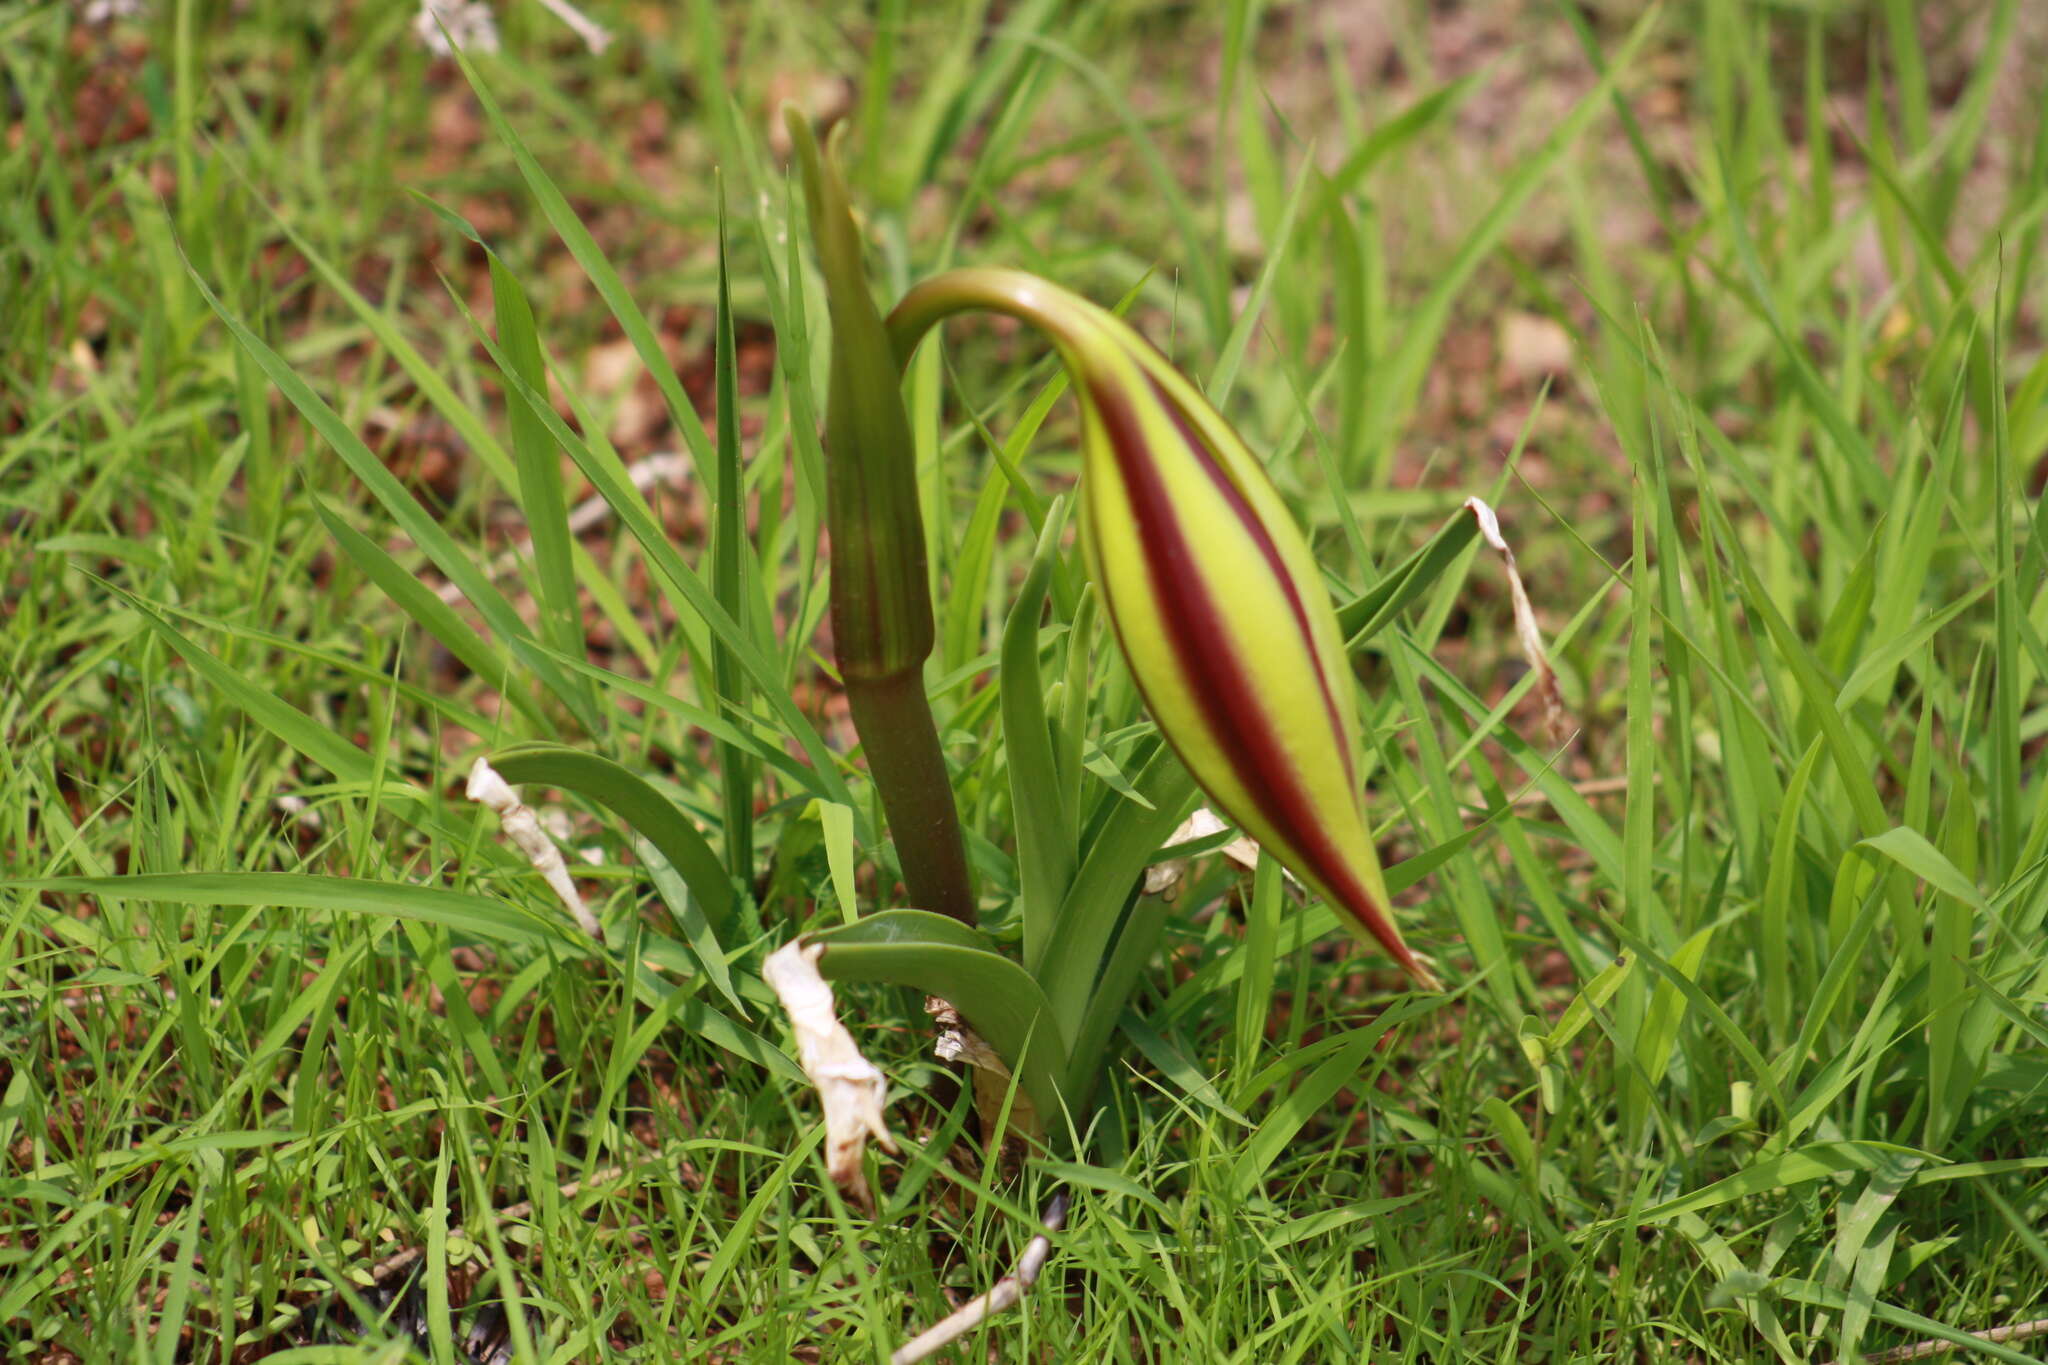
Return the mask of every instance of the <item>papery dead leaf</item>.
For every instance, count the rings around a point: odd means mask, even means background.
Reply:
[[[887,1086],[883,1073],[864,1057],[836,1015],[833,991],[816,967],[825,950],[824,945],[805,945],[799,938],[781,947],[763,962],[762,977],[780,999],[795,1032],[799,1064],[819,1092],[826,1129],[827,1169],[830,1177],[846,1196],[871,1214],[876,1206],[861,1163],[866,1143],[870,1137],[893,1155],[898,1149],[882,1115]]]
[[[1465,507],[1472,511],[1482,536],[1503,558],[1510,590],[1514,622],[1519,644],[1527,662],[1537,676],[1537,690],[1543,706],[1547,730],[1553,743],[1562,745],[1569,736],[1561,692],[1512,551],[1502,534],[1494,510],[1479,497],[1466,499]]]
[[[468,798],[492,809],[499,817],[503,835],[528,859],[569,910],[579,927],[595,941],[603,942],[602,926],[586,905],[570,877],[560,850],[542,827],[536,813],[519,801],[516,790],[480,756],[472,767],[465,790]]]
[[[1231,827],[1207,807],[1199,807],[1179,825],[1163,846],[1168,847],[1212,836]],[[1175,859],[1147,867],[1144,880],[1144,892],[1148,895],[1164,895],[1171,891],[1185,875],[1188,859]],[[1258,844],[1247,835],[1240,834],[1215,850],[1247,870],[1256,870],[1259,852]]]
[[[1037,1107],[1021,1088],[1013,1087],[1013,1071],[994,1050],[964,1022],[954,1005],[937,997],[926,997],[925,1008],[938,1028],[933,1054],[941,1061],[958,1062],[968,1067],[975,1105],[985,1133],[996,1132],[1005,1102],[1010,1105],[1009,1130],[1036,1138],[1044,1132]]]

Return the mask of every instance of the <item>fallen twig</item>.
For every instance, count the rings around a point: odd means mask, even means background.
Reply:
[[[1861,1355],[1860,1359],[1868,1365],[1894,1365],[1899,1362],[1926,1358],[1963,1349],[1954,1340],[1930,1339],[1909,1345]],[[2048,1317],[2025,1322],[1965,1333],[1970,1337],[1990,1344],[2006,1344],[2048,1335]],[[1838,1360],[1828,1365],[1846,1365]]]
[[[1580,780],[1569,783],[1570,789],[1578,795],[1588,797],[1625,794],[1631,779],[1625,775]],[[1512,804],[1519,806],[1543,804],[1552,800],[1551,793],[1533,785],[1512,798]],[[1661,784],[1661,774],[1651,774],[1652,785]]]
[[[593,55],[600,55],[611,42],[612,38],[609,32],[577,10],[565,0],[540,0],[543,6],[574,31]]]
[[[1028,1243],[1013,1272],[996,1283],[987,1294],[977,1298],[903,1345],[891,1357],[891,1365],[913,1365],[969,1332],[994,1315],[1016,1304],[1035,1283],[1052,1250],[1052,1235],[1060,1230],[1070,1206],[1070,1194],[1062,1189],[1051,1198],[1041,1219],[1044,1230]]]

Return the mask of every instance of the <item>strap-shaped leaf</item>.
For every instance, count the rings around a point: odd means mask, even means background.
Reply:
[[[682,877],[714,932],[729,926],[736,895],[720,858],[694,824],[661,791],[612,760],[553,743],[516,747],[492,758],[492,765],[510,784],[539,783],[575,792],[611,811],[664,855]]]
[[[1066,1076],[1066,1091],[1080,1103],[1088,1103],[1102,1079],[1112,1033],[1119,1021],[1130,1017],[1128,1009],[1139,975],[1150,962],[1162,938],[1168,911],[1157,898],[1141,896],[1129,908],[1109,950],[1108,958],[1074,1034]]]
[[[1477,517],[1468,509],[1462,509],[1424,544],[1366,591],[1337,609],[1338,621],[1348,649],[1354,651],[1380,632],[1401,610],[1435,582],[1478,537]]]
[[[571,957],[586,956],[590,948],[558,924],[508,902],[439,887],[300,873],[236,872],[138,874],[107,877],[57,877],[2,881],[0,888],[60,892],[152,902],[210,906],[274,907],[378,915],[442,925],[454,932],[487,941],[549,948]]]
[[[1095,837],[1063,903],[1048,952],[1038,974],[1056,1004],[1063,1027],[1078,1035],[1094,988],[1107,960],[1111,936],[1144,869],[1180,822],[1197,791],[1193,779],[1168,746],[1157,744],[1133,785],[1151,804],[1149,808],[1129,800],[1117,800]]]
[[[831,945],[900,945],[935,944],[1000,955],[995,943],[979,930],[947,917],[920,910],[900,909],[870,915],[850,924],[809,935],[809,941]]]
[[[1061,783],[1045,708],[1039,664],[1040,620],[1064,524],[1064,503],[1058,503],[1046,526],[1003,633],[999,680],[1005,751],[1018,844],[1018,868],[1024,932],[1024,961],[1034,969],[1043,959],[1061,905],[1077,868],[1071,813],[1064,808]]]
[[[809,936],[809,941],[826,946],[818,967],[827,980],[904,985],[947,1000],[976,1032],[1016,1071],[1021,1087],[1049,1122],[1064,1110],[1060,1079],[1067,1046],[1043,991],[1019,965],[996,952],[985,935],[946,916],[915,910],[897,910],[871,915],[849,925]]]

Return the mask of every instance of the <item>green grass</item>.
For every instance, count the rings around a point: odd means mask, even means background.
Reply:
[[[1536,7],[1462,49],[1431,6],[1392,5],[1383,51],[1316,7],[990,7],[615,6],[613,48],[593,58],[537,4],[503,6],[504,55],[478,61],[505,129],[410,39],[411,4],[363,3],[323,29],[292,5],[162,2],[145,22],[88,33],[59,5],[0,6],[0,950],[0,1339],[13,1359],[224,1360],[403,1251],[435,1294],[517,1295],[538,1314],[519,1359],[875,1360],[1009,1269],[1057,1182],[1079,1195],[1040,1290],[964,1349],[1012,1360],[1820,1361],[2048,1317],[2048,783],[2048,536],[2035,512],[2048,420],[2040,246],[2048,183],[2041,32],[2021,0],[1946,26],[1902,0],[1807,9],[1712,0],[1629,25]],[[1557,659],[1576,740],[1553,747],[1515,650],[1498,562],[1472,546],[1360,653],[1372,787],[1405,933],[1446,968],[1453,993],[1421,1001],[1277,884],[1198,859],[1143,981],[1087,1161],[988,1166],[907,991],[842,991],[862,1044],[891,1074],[902,1157],[877,1159],[874,1221],[832,1191],[759,958],[802,928],[889,905],[897,871],[826,663],[821,525],[824,307],[769,128],[774,98],[831,78],[884,136],[854,134],[849,165],[888,294],[947,263],[1020,264],[1115,303],[1211,389],[1312,528],[1340,600],[1364,591],[1477,492],[1498,506]],[[929,675],[991,931],[1015,936],[1016,850],[994,669],[1047,502],[1076,472],[1073,416],[1035,343],[956,325],[905,385],[924,475],[942,646]],[[1039,657],[1054,739],[1091,757],[1079,808],[1100,820],[1125,804],[1146,722],[1067,550],[1052,567]],[[574,748],[526,758],[610,941],[590,946],[460,789],[471,759],[531,740]],[[1550,390],[1498,352],[1505,316],[1552,321],[1574,345]],[[634,499],[622,466],[664,449],[692,457],[688,485]],[[628,814],[649,790],[686,818],[636,846]],[[597,489],[618,510],[577,536],[563,512]],[[616,385],[597,372],[632,351],[655,377]],[[299,1359],[396,1359],[364,1345]],[[444,1312],[428,1358],[457,1358]],[[2041,1340],[1971,1350],[2026,1361]]]

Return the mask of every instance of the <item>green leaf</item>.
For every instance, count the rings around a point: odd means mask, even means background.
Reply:
[[[729,284],[725,197],[722,178],[718,190],[717,245],[717,302],[714,351],[717,477],[713,485],[717,495],[712,518],[712,585],[715,598],[727,614],[742,625],[746,622],[745,597],[748,542],[740,459],[739,411],[733,314]],[[719,753],[726,865],[733,878],[743,883],[753,876],[753,805],[757,784],[754,764],[743,749],[721,744]],[[721,704],[738,715],[747,711],[746,678],[730,642],[721,638],[714,642],[712,664],[714,688]]]
[[[1694,952],[1704,952],[1704,939],[1713,926],[1701,931],[1668,960],[1618,922],[1610,921],[1610,927],[1630,953],[1689,1005],[1704,1015],[1710,1026],[1745,1064],[1748,1072],[1763,1084],[1779,1114],[1791,1114],[1775,1071],[1765,1061],[1752,1040],[1692,978],[1691,972],[1698,970]],[[1646,1056],[1649,1050],[1662,1049],[1667,1057],[1672,1037],[1656,1037],[1656,1020],[1644,1026],[1638,1056]],[[1674,1013],[1667,1021],[1668,1028],[1676,1030],[1677,1017]]]
[[[1776,1156],[1759,1159],[1741,1171],[1674,1199],[1659,1203],[1623,1219],[1612,1219],[1595,1226],[1598,1231],[1657,1223],[1754,1195],[1792,1188],[1844,1172],[1885,1170],[1900,1157],[1935,1159],[1909,1148],[1880,1142],[1819,1142]]]
[[[783,687],[780,669],[755,647],[738,622],[718,602],[710,587],[678,552],[615,452],[605,445],[590,445],[565,424],[541,392],[530,388],[501,362],[507,387],[527,398],[553,437],[570,456],[647,555],[650,567],[703,622],[717,640],[729,647],[789,735],[802,746],[815,772],[819,794],[849,805],[853,804],[829,748]],[[470,315],[459,294],[451,297],[470,322],[479,342],[496,361],[501,351]]]
[[[476,632],[435,593],[375,542],[349,525],[325,498],[315,497],[314,510],[342,550],[380,590],[476,676],[538,726],[547,724],[540,708],[527,689],[509,686],[511,662],[499,648]]]
[[[1262,316],[1294,235],[1294,228],[1309,178],[1315,167],[1314,158],[1304,158],[1286,202],[1278,226],[1272,234],[1268,254],[1246,302],[1222,346],[1206,391],[1211,403],[1221,410],[1233,388],[1247,348]]]
[[[1244,1145],[1232,1169],[1232,1187],[1241,1198],[1250,1195],[1308,1122],[1325,1108],[1341,1089],[1357,1084],[1362,1068],[1390,1029],[1435,1010],[1451,997],[1443,995],[1422,995],[1410,997],[1344,1037],[1298,1088],[1286,1095],[1260,1122],[1257,1130]],[[1240,1090],[1241,1102],[1271,1084],[1272,1067]]]
[[[1989,907],[1978,888],[1955,867],[1953,863],[1916,830],[1901,826],[1861,841],[1859,846],[1878,852],[1932,887],[1985,914],[1989,915]]]
[[[1061,905],[1078,867],[1077,853],[1069,833],[1072,823],[1061,799],[1063,792],[1045,708],[1039,664],[1040,620],[1065,521],[1065,503],[1062,499],[1048,519],[1004,630],[998,674],[1004,747],[1017,839],[1024,964],[1035,973],[1048,948]]]
[[[642,951],[672,955],[683,972],[701,972],[744,1018],[747,1012],[733,984],[726,954],[696,898],[666,856],[648,840],[639,837],[634,846],[645,865],[648,876],[686,942],[688,949],[660,935],[645,933],[641,937]]]
[[[1868,1305],[1871,1317],[1904,1329],[1917,1336],[1951,1343],[1958,1349],[2016,1365],[2039,1365],[2038,1358],[1939,1321],[1880,1301]],[[1850,1293],[1809,1280],[1780,1278],[1771,1282],[1773,1292],[1785,1299],[1837,1312],[1848,1310],[1852,1302]]]
[[[276,907],[377,915],[443,925],[453,932],[491,941],[552,948],[572,956],[587,956],[593,947],[558,924],[508,903],[442,888],[300,873],[209,872],[148,874],[114,877],[65,877],[0,881],[0,887],[190,905]]]
[[[1377,163],[1402,149],[1461,106],[1488,73],[1482,69],[1445,84],[1416,99],[1397,114],[1380,122],[1329,176],[1326,195],[1344,195],[1353,192]]]
[[[622,280],[567,200],[507,120],[467,56],[457,49],[454,54],[490,124],[512,155],[538,206],[618,323],[662,393],[672,421],[700,472],[709,481],[716,468],[714,454],[700,421],[644,312],[634,303]]]
[[[1001,956],[995,944],[984,932],[948,917],[920,910],[900,909],[869,914],[853,924],[816,932],[807,936],[807,941],[827,944],[896,945],[928,944],[963,949]]]
[[[1127,1025],[1134,1017],[1128,1007],[1138,979],[1156,951],[1167,921],[1168,909],[1158,898],[1140,896],[1125,915],[1077,1027],[1073,1031],[1066,1071],[1068,1095],[1077,1103],[1086,1105],[1104,1076],[1110,1036],[1120,1023]],[[1177,1081],[1187,1077],[1170,1072]]]
[[[1102,1167],[1080,1163],[1037,1158],[1030,1164],[1041,1173],[1078,1188],[1091,1189],[1108,1195],[1131,1198],[1158,1215],[1163,1220],[1170,1220],[1173,1216],[1161,1199],[1143,1184],[1119,1172]]]
[[[1047,513],[1017,467],[1058,399],[1070,384],[1064,367],[1058,367],[1011,429],[1008,439],[999,443],[971,406],[968,412],[1003,477],[987,480],[953,559],[947,600],[943,607],[943,657],[948,670],[960,667],[976,657],[992,561],[1001,536],[1001,515],[1011,496],[1016,496],[1035,532],[1042,529]]]
[[[916,910],[895,910],[867,916],[856,923],[808,935],[805,941],[825,945],[818,969],[827,980],[897,984],[952,1002],[969,1025],[1014,1068],[1022,1086],[1049,1125],[1065,1111],[1059,1082],[1067,1046],[1043,991],[1019,965],[995,952],[985,936],[949,917]]]
[[[854,832],[854,811],[836,802],[815,799],[808,804],[807,811],[816,816],[827,859],[829,877],[843,917],[850,922],[859,916],[855,867],[856,847]]]
[[[1194,780],[1163,741],[1153,751],[1135,785],[1151,803],[1150,808],[1119,798],[1096,834],[1064,900],[1045,958],[1036,975],[1057,1009],[1062,1030],[1077,1036],[1113,932],[1142,872],[1179,823],[1196,792]]]
[[[1338,608],[1338,621],[1349,651],[1355,652],[1385,628],[1401,610],[1432,586],[1478,537],[1478,522],[1476,514],[1466,507],[1406,559],[1385,574],[1373,587]]]
[[[581,658],[586,650],[574,568],[566,498],[555,444],[523,391],[506,395],[518,477],[519,502],[531,537],[542,634],[560,653]],[[501,352],[529,391],[546,393],[547,385],[539,339],[531,309],[520,283],[493,252],[488,261]]]
[[[377,498],[392,518],[449,578],[534,675],[591,730],[599,728],[582,689],[572,684],[550,659],[533,647],[532,637],[515,610],[439,522],[384,465],[345,422],[295,371],[222,303],[188,260],[187,274],[225,326],[279,390]]]
[[[832,325],[827,413],[827,518],[835,567],[832,579],[835,656],[847,678],[885,678],[921,667],[933,647],[935,631],[916,467],[916,446],[901,391],[901,365],[865,276],[861,240],[836,159],[837,137],[821,153],[808,121],[792,107],[783,111],[801,172],[818,268],[826,286]]]
[[[781,1048],[733,1020],[712,1006],[690,995],[698,986],[694,980],[677,985],[653,974],[620,964],[622,973],[628,977],[636,999],[649,1009],[668,1013],[685,1031],[800,1086],[808,1083],[804,1072]],[[648,939],[641,944],[646,960],[657,962],[665,955],[654,948]]]
[[[1228,1103],[1210,1078],[1135,1011],[1125,1011],[1120,1021],[1121,1029],[1137,1048],[1142,1056],[1187,1097],[1243,1127],[1253,1127],[1253,1121]]]
[[[1634,959],[1624,952],[1598,972],[1569,1003],[1543,1041],[1544,1048],[1551,1057],[1561,1057],[1571,1042],[1595,1016],[1597,1012],[1605,1009],[1634,966]]]
[[[1437,272],[1432,288],[1408,318],[1397,345],[1383,356],[1364,417],[1366,446],[1378,470],[1385,469],[1397,424],[1412,404],[1450,320],[1456,297],[1514,224],[1527,201],[1599,113],[1603,112],[1622,72],[1627,69],[1657,20],[1658,12],[1654,7],[1639,19],[1594,87],[1555,125],[1540,146],[1522,158],[1501,185],[1498,196],[1460,244],[1449,264]]]
[[[715,851],[689,818],[656,788],[611,759],[555,744],[533,744],[510,749],[493,756],[490,763],[508,783],[537,783],[575,792],[605,807],[661,852],[682,878],[715,934],[730,929],[736,901],[735,889]]]
[[[1759,314],[1776,340],[1794,387],[1844,459],[1863,497],[1879,507],[1886,504],[1887,479],[1869,444],[1820,373],[1794,326],[1784,315],[1760,261],[1745,219],[1744,206],[1730,193],[1721,201],[1721,223],[1750,284],[1750,291],[1732,291]],[[1729,165],[1726,146],[1717,144],[1723,186],[1745,184]]]
[[[267,690],[253,684],[159,617],[152,607],[117,588],[112,589],[135,606],[145,624],[197,673],[248,715],[296,751],[344,781],[368,785],[376,778],[376,766],[369,754]],[[425,794],[408,784],[383,787],[380,796],[414,801],[426,799]]]

